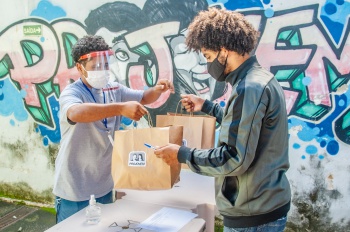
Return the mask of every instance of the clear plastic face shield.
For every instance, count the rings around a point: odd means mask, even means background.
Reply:
[[[88,76],[85,76],[86,80],[89,84],[92,87],[98,89],[104,88],[107,84],[110,76],[110,66],[111,66],[114,59],[110,59],[113,54],[114,54],[112,50],[107,50],[105,51],[97,51],[93,52],[83,55],[79,58],[78,62],[80,62],[82,67],[86,72]]]

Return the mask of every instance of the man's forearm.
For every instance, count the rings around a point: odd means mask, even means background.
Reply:
[[[148,89],[144,92],[143,97],[140,103],[143,105],[149,104],[152,103],[157,100],[160,96],[162,92],[161,91],[157,91],[154,87]]]
[[[220,124],[221,124],[223,115],[223,111],[220,105],[216,103],[210,102],[212,101],[205,100],[205,101],[202,107],[201,111],[209,115],[216,117],[216,121]]]
[[[125,103],[100,104],[92,103],[82,103],[84,104],[75,105],[69,108],[67,114],[67,116],[71,121],[76,122],[80,122],[84,123],[97,121],[102,119],[119,115],[122,115],[122,109]]]

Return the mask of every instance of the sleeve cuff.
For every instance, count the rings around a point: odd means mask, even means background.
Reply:
[[[186,161],[190,158],[188,158],[191,154],[191,149],[187,147],[183,146],[181,146],[178,152],[178,161],[181,163],[186,163]]]
[[[207,114],[211,114],[209,113],[211,112],[213,107],[213,103],[211,101],[205,100],[205,102],[203,104],[201,111]]]

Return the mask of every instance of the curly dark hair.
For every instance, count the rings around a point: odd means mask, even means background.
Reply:
[[[224,9],[210,8],[209,10],[200,12],[191,23],[188,28],[188,34],[186,39],[186,43],[189,49],[196,51],[200,51],[201,48],[216,51],[220,51],[221,48],[236,52],[241,55],[249,54],[255,47],[260,33],[246,20],[242,14]]]
[[[105,51],[109,49],[109,46],[101,36],[95,35],[86,35],[77,41],[77,43],[72,47],[72,51],[71,54],[75,62],[78,62],[80,57],[83,55],[87,54],[94,51]]]

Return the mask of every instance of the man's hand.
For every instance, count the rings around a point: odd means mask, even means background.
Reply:
[[[163,93],[169,90],[172,93],[174,93],[174,87],[172,83],[167,80],[159,80],[157,83],[157,85],[151,88],[147,89],[144,93],[143,97],[141,101],[141,104],[145,105],[150,104],[156,101],[161,95]]]
[[[174,165],[179,164],[177,157],[178,152],[180,148],[180,146],[175,144],[169,144],[158,148],[154,150],[154,154],[159,158],[162,158],[164,162],[171,166]]]
[[[141,104],[138,102],[134,101],[130,101],[122,104],[122,106],[121,115],[122,115],[136,121],[139,121],[141,117],[148,113],[147,109]]]
[[[201,111],[202,108],[205,101],[205,99],[203,99],[195,95],[191,94],[186,94],[188,95],[182,94],[181,95],[181,101],[183,106],[186,110],[188,112],[196,112]]]
[[[170,90],[171,93],[175,93],[173,83],[166,79],[162,79],[160,80],[159,80],[154,88],[158,91],[163,92],[161,93],[168,91],[166,90]]]

